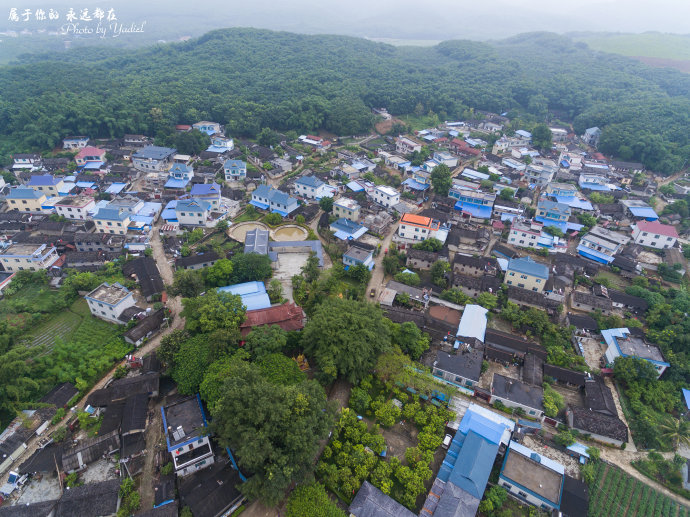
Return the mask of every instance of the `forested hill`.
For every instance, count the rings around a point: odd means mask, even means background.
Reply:
[[[450,41],[431,47],[397,47],[343,36],[311,36],[251,29],[228,29],[211,32],[195,40],[134,50],[83,48],[68,53],[28,57],[21,64],[0,68],[0,153],[51,148],[66,134],[85,134],[95,137],[119,136],[124,133],[153,133],[169,123],[191,123],[205,118],[226,124],[228,134],[254,136],[263,126],[279,130],[314,131],[322,128],[338,134],[359,133],[371,128],[370,106],[382,106],[394,114],[412,113],[421,104],[425,113],[432,110],[441,120],[460,117],[470,108],[502,112],[516,109],[524,117],[542,120],[555,112],[561,120],[573,121],[577,132],[595,124],[604,129],[601,150],[629,159],[643,160],[650,168],[666,173],[679,168],[690,155],[690,76],[670,70],[653,69],[624,57],[591,51],[583,44],[549,33],[528,34],[493,43]]]

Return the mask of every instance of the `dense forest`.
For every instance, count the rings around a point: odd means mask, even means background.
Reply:
[[[572,122],[578,134],[593,124],[603,128],[601,151],[626,159],[643,161],[649,168],[666,174],[681,167],[690,155],[690,77],[674,70],[654,69],[624,57],[589,50],[586,45],[551,33],[527,34],[496,42],[447,41],[433,47],[397,47],[344,36],[311,36],[252,29],[227,29],[211,32],[198,39],[135,50],[82,48],[66,53],[25,57],[22,63],[0,68],[0,154],[6,161],[10,152],[49,149],[69,134],[85,134],[94,137],[120,136],[124,133],[155,133],[172,123],[192,123],[204,118],[221,122],[232,136],[255,136],[264,126],[279,130],[314,131],[322,129],[341,135],[360,133],[372,127],[371,106],[386,107],[394,115],[432,112],[442,120],[466,116],[470,109],[507,112],[531,121],[558,120]]]

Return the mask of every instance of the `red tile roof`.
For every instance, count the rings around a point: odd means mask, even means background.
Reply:
[[[81,158],[87,156],[99,156],[104,155],[107,151],[91,146],[83,147],[75,157],[76,158]]]
[[[264,325],[277,325],[286,331],[300,330],[304,327],[305,315],[301,307],[293,303],[287,303],[282,305],[270,307],[270,308],[254,310],[246,312],[246,319],[240,328],[242,336],[246,336],[252,329],[252,327]]]
[[[647,232],[662,235],[669,237],[678,238],[678,234],[674,226],[663,224],[657,221],[640,221],[635,224],[640,231]]]

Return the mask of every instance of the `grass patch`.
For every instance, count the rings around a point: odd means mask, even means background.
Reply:
[[[412,131],[416,131],[424,129],[438,125],[439,121],[437,116],[421,115],[423,116],[411,115],[403,115],[398,118],[411,127]]]
[[[632,285],[630,281],[617,274],[610,271],[601,271],[597,274],[596,278],[605,278],[611,282],[612,287],[622,290]]]
[[[642,34],[619,34],[597,35],[587,35],[576,39],[583,40],[591,49],[628,56],[637,56],[684,60],[690,60],[690,35],[670,34],[650,32]]]
[[[30,333],[24,336],[21,342],[27,346],[33,347],[38,346],[45,346],[51,349],[55,339],[64,339],[79,326],[84,318],[77,313],[68,310],[58,314],[37,326],[30,329]]]
[[[261,218],[261,214],[257,212],[249,212],[245,211],[238,216],[233,220],[233,223],[237,223],[255,221]]]

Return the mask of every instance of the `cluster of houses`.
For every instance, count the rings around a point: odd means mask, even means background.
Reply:
[[[165,287],[154,259],[146,256],[156,223],[173,235],[185,228],[210,228],[248,208],[294,220],[315,221],[324,199],[332,199],[331,213],[322,215],[317,224],[342,245],[344,267],[373,267],[381,240],[389,236],[397,249],[405,251],[407,271],[422,273],[422,285],[412,286],[392,280],[379,291],[377,300],[392,321],[412,321],[432,336],[434,345],[427,361],[435,378],[485,402],[518,409],[526,419],[521,425],[473,403],[456,423],[457,431],[422,511],[424,516],[475,515],[496,456],[504,456],[498,483],[519,498],[542,509],[576,517],[576,508],[586,508],[587,490],[582,483],[566,475],[562,465],[523,445],[521,436],[545,422],[558,423],[544,415],[542,382],[546,376],[576,392],[582,404],[569,403],[563,423],[606,444],[621,445],[628,441],[628,428],[619,418],[609,386],[603,378],[550,365],[544,347],[530,340],[487,327],[487,309],[469,303],[455,322],[434,316],[434,307],[457,312],[458,306],[440,298],[443,289],[455,288],[470,297],[503,292],[513,304],[545,310],[554,320],[576,327],[573,346],[581,349],[577,336],[600,336],[607,346],[600,365],[605,373],[617,357],[637,357],[653,364],[660,376],[669,365],[658,347],[633,328],[600,329],[589,313],[643,315],[648,307],[646,300],[596,283],[579,281],[607,268],[629,278],[662,262],[686,267],[678,242],[683,231],[675,214],[659,215],[649,201],[659,185],[645,175],[642,164],[611,161],[595,150],[601,131],[591,127],[579,138],[567,128],[552,127],[552,149],[535,149],[530,132],[521,129],[508,136],[508,118],[486,113],[482,121],[452,122],[396,138],[386,137],[369,150],[352,151],[316,135],[301,135],[295,143],[281,142],[280,150],[241,141],[242,152],[218,123],[206,121],[175,127],[178,132],[197,130],[208,134],[212,144],[195,158],[155,144],[145,135],[125,135],[122,139],[95,142],[84,136],[65,137],[63,150],[77,153],[71,158],[44,158],[36,154],[16,154],[12,168],[19,186],[0,185],[6,208],[0,214],[0,264],[8,277],[0,277],[0,291],[15,272],[43,270],[58,278],[65,268],[91,271],[127,252],[139,257],[126,263],[122,272],[140,286],[137,293],[118,283],[104,283],[84,295],[93,316],[119,325],[137,319],[124,338],[139,346],[168,322],[166,311],[147,307]],[[161,408],[164,436],[175,476],[156,487],[156,505],[171,512],[181,505],[191,507],[194,515],[222,515],[237,508],[244,500],[235,485],[244,481],[230,450],[221,448],[208,434],[204,409],[198,397],[172,397]],[[53,452],[66,472],[83,470],[91,461],[115,452],[134,458],[141,454],[149,400],[159,396],[155,357],[137,372],[98,391],[88,400],[89,408],[107,424],[96,439]],[[305,313],[294,303],[272,305],[263,282],[248,282],[219,289],[240,296],[248,312],[241,333],[245,336],[255,325],[276,324],[288,331],[304,327]],[[324,265],[321,240],[274,241],[268,230],[259,228],[246,232],[243,252],[267,255],[278,265],[281,253],[314,253]],[[412,515],[366,481],[350,506],[351,516],[364,517],[386,508],[390,515]],[[176,258],[175,268],[195,270],[211,266],[221,257],[214,251]],[[442,164],[453,174],[448,192],[432,192],[432,173]],[[425,281],[437,261],[448,262],[445,287]],[[325,168],[305,169],[303,163],[305,154],[330,157]],[[684,179],[673,184],[677,196],[664,194],[667,203],[687,195]],[[512,367],[504,372],[482,373],[485,360]],[[34,457],[25,472],[43,472],[48,460]],[[432,238],[441,246],[419,246]]]

